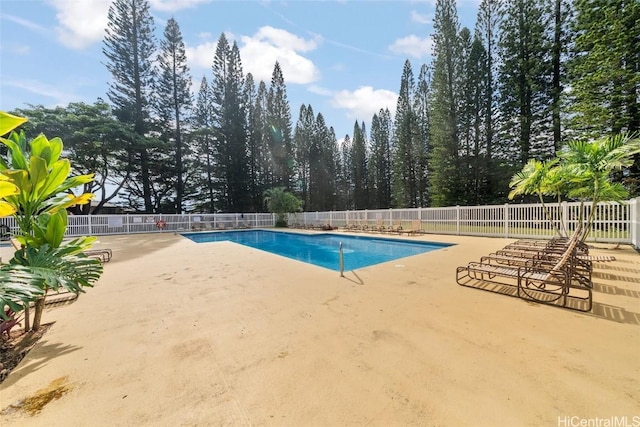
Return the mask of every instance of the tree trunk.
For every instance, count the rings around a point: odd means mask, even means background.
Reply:
[[[24,330],[25,332],[29,332],[30,330],[30,309],[28,305],[27,305],[25,309],[24,326]]]
[[[38,298],[35,302],[35,310],[33,324],[32,331],[35,332],[40,328],[42,314],[44,310],[45,296],[44,296],[40,298]]]

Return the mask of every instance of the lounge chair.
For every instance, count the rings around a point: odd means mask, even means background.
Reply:
[[[108,248],[104,248],[106,249],[92,249],[83,251],[84,254],[90,257],[93,257],[98,259],[103,263],[109,262],[111,260],[112,256],[112,250]]]
[[[98,259],[100,262],[105,263],[110,261],[112,257],[112,250],[109,248],[102,249],[89,249],[81,252],[88,257]],[[13,236],[10,240],[12,245],[16,251],[21,250],[22,246],[20,242]]]
[[[579,236],[575,235],[569,241],[562,253],[552,252],[545,257],[541,254],[530,257],[522,257],[516,262],[514,257],[509,259],[509,264],[493,263],[498,258],[483,257],[480,262],[471,262],[465,266],[458,267],[456,271],[456,280],[459,285],[501,292],[527,300],[546,304],[559,305],[563,307],[584,311],[590,311],[592,306],[592,285],[589,274],[585,274],[586,267],[577,260],[577,248],[579,241]],[[582,302],[583,304],[569,304],[569,300]]]
[[[10,227],[5,224],[0,224],[0,240],[9,240],[11,237],[11,232]]]
[[[423,228],[422,229],[422,224],[421,220],[417,219],[416,220],[412,220],[412,227],[409,231],[408,229],[406,234],[414,236],[420,234],[425,234],[425,232]]]
[[[400,235],[404,232],[402,225],[398,224],[399,225],[391,225],[387,230],[387,232]]]
[[[192,231],[204,231],[206,228],[206,226],[204,222],[200,221],[195,221],[197,222],[193,222],[191,226]]]
[[[387,228],[384,224],[384,220],[382,219],[378,219],[375,226],[372,227],[372,230],[376,232],[383,233],[387,232],[388,231]]]
[[[615,256],[607,255],[578,255],[577,258],[581,260],[596,262],[611,262],[616,260]]]
[[[360,229],[360,225],[351,223],[346,225],[344,231],[355,232],[359,231]]]

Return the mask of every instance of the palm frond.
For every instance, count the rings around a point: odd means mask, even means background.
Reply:
[[[41,286],[43,281],[39,276],[34,274],[28,267],[18,265],[6,264],[0,265],[0,317],[5,318],[4,314],[5,312],[4,307],[7,306],[15,312],[23,311],[28,303],[45,294]]]
[[[90,258],[79,252],[76,246],[68,245],[58,248],[52,248],[48,245],[44,245],[39,248],[33,247],[26,247],[21,251],[17,251],[12,262],[28,267],[33,274],[41,280],[40,285],[45,289],[57,290],[61,287],[75,293],[83,292],[82,287],[91,287],[99,278],[103,271],[103,267],[100,261],[94,258]]]

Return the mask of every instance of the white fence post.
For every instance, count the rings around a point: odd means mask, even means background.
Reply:
[[[565,229],[567,236],[569,233],[569,226],[568,222],[569,214],[569,207],[566,201],[562,201],[562,213],[561,224],[560,226],[564,225],[564,229]]]
[[[629,225],[630,229],[629,231],[631,243],[637,250],[639,248],[640,228],[640,219],[638,218],[639,212],[638,205],[640,198],[636,198],[629,201],[630,209],[629,215],[630,215],[629,221]]]
[[[92,222],[91,220],[92,216],[90,213],[88,216],[87,214],[88,220],[88,231],[90,236],[92,236],[93,235],[92,230]]]
[[[504,207],[504,237],[507,238],[509,237],[509,204],[505,204]]]
[[[460,206],[458,205],[456,205],[456,234],[459,235],[460,235]]]

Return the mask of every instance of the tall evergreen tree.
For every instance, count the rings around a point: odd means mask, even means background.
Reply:
[[[304,209],[308,210],[312,209],[310,201],[310,189],[311,185],[310,180],[310,160],[310,151],[315,129],[315,120],[313,110],[311,105],[307,106],[303,104],[300,109],[299,116],[294,133],[294,146],[297,174],[297,181],[296,190],[300,193],[300,197],[303,202]]]
[[[239,50],[236,43],[231,48],[223,32],[219,39],[214,58],[213,69],[212,98],[213,102],[214,120],[216,131],[216,175],[219,185],[220,207],[225,211],[242,212],[248,208],[249,200],[247,189],[249,178],[248,172],[246,118],[244,88],[244,78]]]
[[[551,21],[553,22],[553,33],[551,45],[551,65],[552,71],[551,86],[551,103],[552,123],[554,147],[554,153],[561,149],[563,139],[562,124],[562,117],[563,109],[562,96],[567,79],[567,69],[566,65],[571,36],[569,26],[571,14],[570,2],[563,0],[554,0],[553,5]]]
[[[341,202],[341,209],[347,210],[354,209],[354,186],[353,179],[352,156],[352,145],[350,136],[346,134],[340,145],[340,161],[341,159],[340,174],[339,191]]]
[[[151,60],[156,50],[154,34],[155,28],[153,18],[150,13],[148,0],[115,0],[109,8],[107,28],[102,50],[107,59],[106,66],[113,79],[109,85],[108,96],[114,107],[114,111],[119,120],[132,125],[137,136],[130,146],[133,157],[131,167],[135,168],[131,182],[141,182],[141,194],[146,212],[153,212],[151,180],[149,168],[149,155],[146,136],[150,128],[150,113],[152,102],[154,71]]]
[[[338,199],[339,171],[339,160],[340,156],[338,143],[333,126],[326,128],[324,117],[319,113],[316,119],[316,123],[319,130],[320,136],[323,142],[324,150],[323,149],[325,169],[327,176],[327,181],[325,189],[325,205],[324,210],[337,210],[339,201]]]
[[[263,203],[265,186],[265,178],[263,159],[265,155],[263,142],[264,116],[264,109],[254,82],[253,75],[248,73],[245,80],[245,86],[244,93],[247,110],[247,146],[249,170],[249,179],[248,190],[250,194],[251,203],[250,210],[257,212],[261,211]]]
[[[391,184],[392,180],[391,155],[392,122],[390,113],[388,109],[380,109],[379,113],[373,115],[371,127],[371,154],[369,166],[372,177],[372,191],[375,193],[372,195],[373,207],[378,208],[391,208],[392,204],[392,193]]]
[[[364,209],[368,208],[368,190],[367,145],[364,121],[361,126],[356,120],[354,126],[353,139],[351,147],[351,165],[353,185],[353,197],[355,209]]]
[[[430,179],[431,199],[432,205],[439,206],[454,205],[460,203],[459,151],[458,118],[458,101],[455,97],[459,92],[456,86],[460,80],[459,72],[460,66],[459,27],[455,0],[437,0],[434,22],[434,53],[431,110],[431,138]]]
[[[194,130],[191,136],[193,140],[195,166],[198,171],[195,184],[199,189],[198,194],[194,195],[192,202],[196,211],[205,212],[216,212],[217,188],[215,169],[215,142],[214,115],[212,93],[208,84],[206,77],[202,77],[200,86],[193,112],[192,118]]]
[[[293,153],[291,116],[289,104],[287,98],[286,87],[280,65],[276,61],[272,75],[271,85],[269,89],[267,106],[268,110],[267,115],[270,128],[269,141],[274,163],[274,180],[276,185],[285,187],[287,189],[291,189],[291,180],[294,168]]]
[[[393,180],[394,198],[398,207],[417,207],[418,179],[416,172],[415,146],[418,142],[418,129],[416,117],[413,107],[413,100],[415,93],[415,82],[410,61],[406,59],[403,69],[396,111],[395,124],[393,168],[394,174]]]
[[[514,0],[505,7],[505,16],[502,21],[500,45],[502,66],[500,74],[501,114],[503,118],[502,127],[502,153],[509,157],[519,159],[515,166],[518,170],[532,157],[543,159],[555,155],[555,147],[552,130],[551,97],[552,88],[551,81],[550,43],[547,28],[549,15],[548,10],[535,0]]]
[[[228,197],[228,209],[233,212],[242,212],[248,209],[249,201],[248,192],[249,174],[247,153],[246,104],[244,93],[244,77],[239,49],[235,41],[231,48],[228,65],[227,95],[225,105],[225,128],[223,132],[227,145],[230,163],[226,176],[229,188]]]
[[[574,28],[576,35],[572,58],[570,62],[572,109],[572,128],[579,136],[594,137],[604,134],[616,134],[622,132],[640,132],[640,3],[635,0],[575,0],[574,5],[576,14]]]
[[[459,124],[460,148],[459,157],[461,166],[459,172],[463,180],[460,186],[460,203],[476,205],[485,199],[481,193],[483,182],[487,172],[485,139],[484,134],[485,119],[486,80],[485,71],[486,53],[479,39],[475,38],[471,41],[471,33],[467,28],[463,28],[460,35],[461,49],[461,66],[459,90]]]
[[[499,31],[503,14],[503,0],[482,0],[479,7],[475,31],[475,37],[481,42],[485,52],[486,59],[482,73],[486,80],[483,85],[485,89],[484,96],[484,131],[485,141],[484,145],[486,160],[486,172],[483,179],[484,185],[480,190],[484,202],[489,202],[495,200],[496,196],[497,164],[494,160],[494,116],[498,113],[497,94],[497,65],[499,61],[498,54]]]
[[[173,143],[175,151],[175,172],[176,176],[175,193],[175,213],[182,213],[183,205],[184,169],[183,165],[184,147],[184,130],[186,118],[192,105],[191,86],[191,78],[188,67],[184,44],[179,26],[174,19],[170,17],[164,32],[164,38],[160,43],[160,53],[158,57],[159,71],[156,92],[156,106],[163,135]]]
[[[430,202],[429,195],[429,174],[428,161],[430,153],[430,119],[429,110],[430,84],[431,78],[429,69],[426,64],[423,64],[420,70],[413,102],[413,110],[415,115],[416,125],[416,134],[413,159],[415,165],[417,185],[416,206],[423,207],[428,206]]]
[[[268,108],[268,90],[264,81],[259,81],[255,105],[254,126],[261,128],[255,130],[259,135],[259,150],[260,156],[259,160],[260,172],[260,181],[262,188],[262,193],[267,189],[273,187],[274,183],[273,162],[273,157],[270,148],[270,144],[271,126],[269,125]],[[265,197],[262,195],[262,199]]]
[[[313,184],[312,200],[312,209],[323,210],[329,210],[334,208],[335,178],[335,165],[333,159],[335,144],[335,136],[332,129],[327,126],[323,115],[319,112],[315,119],[315,125],[310,153],[310,157],[311,173],[310,177]]]
[[[228,137],[230,124],[229,123],[230,118],[227,113],[228,93],[229,66],[230,56],[230,46],[225,34],[223,32],[218,39],[212,67],[213,78],[210,86],[212,97],[213,126],[215,130],[213,153],[215,159],[213,177],[213,181],[216,185],[216,193],[215,197],[218,201],[218,210],[226,211],[230,210],[229,201],[229,195],[230,191],[228,177],[231,162]]]

